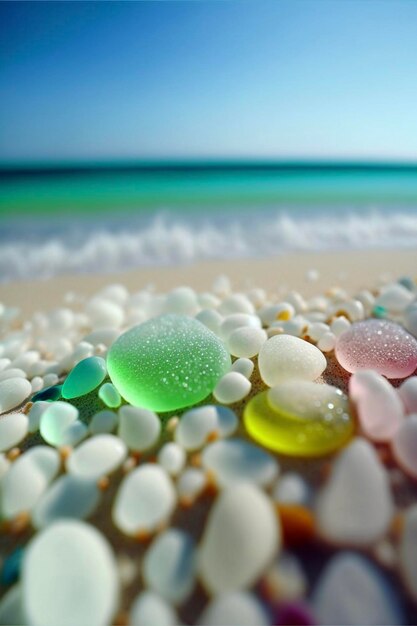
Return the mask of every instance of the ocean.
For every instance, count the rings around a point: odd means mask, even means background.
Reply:
[[[216,162],[192,163],[67,164],[53,167],[0,167],[0,281],[46,277],[72,272],[114,272],[135,267],[189,263],[197,260],[268,256],[290,251],[385,248],[415,248],[417,262],[417,165]]]

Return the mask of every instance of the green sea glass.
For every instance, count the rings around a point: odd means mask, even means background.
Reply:
[[[105,405],[111,408],[116,408],[120,406],[121,402],[121,397],[119,393],[112,383],[107,382],[102,385],[99,390],[98,395]]]
[[[114,342],[107,355],[107,367],[111,380],[124,399],[134,405],[161,412],[171,411],[190,406],[204,399],[211,393],[219,379],[230,369],[231,359],[221,340],[201,323],[193,318],[172,314],[154,318],[127,331]]]
[[[62,388],[62,397],[66,399],[70,399],[79,397],[85,395],[93,390],[102,383],[107,373],[105,360],[101,357],[93,356],[82,360],[72,369],[65,381]]]

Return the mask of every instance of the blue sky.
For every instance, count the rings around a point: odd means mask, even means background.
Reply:
[[[136,158],[311,158],[417,160],[417,3],[410,0],[317,0],[241,0],[170,2],[0,2],[0,161]]]

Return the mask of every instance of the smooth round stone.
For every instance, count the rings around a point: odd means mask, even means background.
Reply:
[[[32,393],[32,388],[30,382],[23,378],[10,378],[0,382],[0,413],[6,412],[11,410],[22,404],[25,399]]]
[[[116,408],[120,406],[121,402],[121,397],[119,393],[112,383],[104,383],[100,388],[98,394],[99,398],[110,408]]]
[[[407,587],[415,600],[417,600],[417,505],[413,505],[406,512],[404,516],[404,527],[399,546],[399,562],[404,581]]]
[[[404,378],[412,374],[417,367],[417,340],[401,326],[388,320],[374,319],[368,319],[352,324],[349,330],[338,337],[335,351],[336,357],[342,367],[351,373],[364,369],[371,369],[389,378]]]
[[[417,480],[417,413],[407,417],[397,431],[392,443],[392,448],[395,458],[402,469],[408,474]]]
[[[90,319],[91,326],[96,330],[111,329],[116,329],[122,326],[124,318],[124,313],[122,307],[118,304],[105,297],[94,297],[86,304],[86,312]]]
[[[118,435],[126,444],[130,449],[141,452],[150,448],[156,444],[159,438],[161,430],[161,422],[159,418],[153,411],[146,409],[130,406],[123,406],[119,411],[119,420]]]
[[[279,523],[270,500],[260,489],[248,483],[240,483],[222,492],[211,509],[200,546],[199,569],[201,579],[207,591],[213,595],[251,587],[257,581],[278,551],[281,540],[281,533]]]
[[[186,411],[182,416],[175,431],[175,441],[186,450],[191,451],[199,449],[212,437],[227,437],[236,430],[238,421],[235,413],[227,407],[223,407],[214,405],[207,405]]]
[[[88,394],[99,386],[103,381],[107,373],[105,360],[97,356],[92,356],[80,361],[71,371],[68,375],[62,387],[62,396],[67,399],[73,399]]]
[[[338,389],[329,385],[303,381],[289,381],[276,386],[270,390],[256,395],[249,401],[244,410],[244,421],[247,431],[257,442],[270,449],[290,456],[309,457],[322,456],[340,448],[353,436],[354,422],[349,413],[347,397]]]
[[[404,405],[406,413],[417,413],[417,376],[412,376],[403,382],[398,389],[398,393]]]
[[[66,402],[57,401],[51,404],[42,414],[40,418],[40,434],[46,442],[54,446],[75,445],[87,434],[87,427],[78,420],[78,409],[72,405]]]
[[[251,327],[243,327],[235,330],[231,333],[227,340],[227,346],[232,356],[250,358],[256,356],[267,339],[267,332],[261,328]]]
[[[17,378],[26,378],[26,374],[22,369],[18,368],[10,368],[5,370],[0,373],[0,382],[1,382],[8,379]]]
[[[178,626],[179,621],[172,606],[164,600],[159,595],[152,591],[142,591],[135,599],[132,604],[130,611],[130,619],[129,623],[133,626]]]
[[[363,439],[357,438],[343,451],[334,463],[332,473],[328,482],[318,495],[316,517],[317,525],[323,537],[335,543],[361,547],[373,544],[387,532],[394,512],[392,497],[387,472],[380,462],[373,446]]]
[[[203,467],[208,471],[213,474],[216,481],[223,488],[235,485],[240,482],[245,481],[261,486],[266,486],[271,484],[278,474],[279,468],[278,464],[274,457],[258,447],[242,439],[219,440],[207,446],[204,450],[202,456]]]
[[[269,616],[259,600],[252,593],[236,591],[219,595],[212,599],[206,606],[199,618],[197,624],[201,626],[222,626],[235,624],[241,626],[269,626],[270,622]]]
[[[167,442],[160,450],[157,458],[158,462],[165,471],[172,476],[176,476],[183,470],[186,460],[186,455],[184,449],[178,444],[174,442]]]
[[[69,456],[66,463],[66,467],[68,472],[75,475],[93,480],[96,480],[115,471],[123,462],[127,455],[127,448],[123,441],[119,438],[110,434],[100,434],[90,438],[78,446]]]
[[[0,453],[0,479],[1,479],[3,475],[7,472],[10,466],[10,462],[4,453]]]
[[[189,287],[183,286],[174,289],[167,294],[164,308],[166,313],[173,313],[181,315],[194,315],[199,308],[195,291]]]
[[[112,433],[116,428],[118,424],[118,416],[115,412],[108,410],[104,410],[97,413],[92,417],[89,427],[90,432],[94,435],[106,433]]]
[[[103,329],[94,331],[87,335],[83,340],[84,341],[91,344],[95,346],[102,344],[108,348],[118,337],[121,333],[115,329],[110,328],[108,329]]]
[[[181,502],[189,504],[192,504],[195,500],[202,492],[206,486],[207,482],[206,474],[200,469],[190,467],[184,470],[179,477],[177,483],[177,488],[178,496]]]
[[[56,475],[60,466],[60,460],[58,452],[54,449],[46,446],[34,446],[15,460],[2,478],[0,495],[1,499],[0,511],[2,516],[8,519],[12,518],[22,512],[30,512],[42,494]]]
[[[220,335],[224,340],[228,340],[231,334],[236,330],[245,327],[250,328],[254,328],[261,329],[261,321],[257,316],[243,313],[235,313],[225,317],[220,327]]]
[[[67,475],[63,475],[56,480],[46,491],[37,502],[32,514],[32,523],[36,529],[42,528],[60,519],[65,518],[85,519],[91,515],[98,506],[100,499],[100,492],[95,481],[88,480],[82,477]]]
[[[119,337],[110,348],[107,358],[108,371],[112,382],[124,398],[133,405],[157,411],[170,411],[186,407],[201,401],[211,393],[220,377],[229,370],[231,361],[228,353],[220,339],[200,322],[192,318],[172,314],[158,317],[133,328]]]
[[[310,498],[310,490],[308,485],[301,475],[294,472],[288,472],[279,478],[273,492],[273,497],[274,501],[285,504],[291,504],[306,505]]]
[[[232,365],[231,370],[237,372],[238,372],[247,378],[250,379],[252,375],[254,369],[254,365],[253,361],[248,358],[238,358]]]
[[[302,339],[289,335],[276,335],[267,340],[263,345],[259,353],[258,362],[260,374],[264,382],[270,387],[291,380],[303,380],[312,381],[318,378],[323,372],[328,364],[323,354],[317,347]]]
[[[28,427],[29,423],[28,418],[24,413],[13,413],[4,416],[0,420],[0,452],[6,451],[20,443],[26,436],[28,432]]]
[[[116,526],[125,534],[133,536],[142,533],[150,533],[155,531],[160,525],[168,520],[176,505],[176,493],[172,481],[162,468],[153,464],[144,464],[131,472],[124,478],[119,488],[113,507],[113,520]]]
[[[28,545],[23,562],[22,581],[23,599],[28,622],[36,626],[72,626],[76,624],[94,626],[112,623],[119,599],[119,583],[117,577],[116,562],[110,545],[101,533],[93,527],[81,521],[67,520],[56,522],[34,537]]]
[[[342,552],[332,558],[321,575],[313,594],[313,609],[320,624],[327,625],[342,624],[352,626],[361,626],[365,624],[372,626],[391,625],[399,625],[404,623],[404,616],[394,591],[378,569],[368,560],[357,554],[349,552]]]
[[[251,389],[251,383],[247,378],[238,372],[234,371],[230,371],[223,376],[218,382],[213,392],[214,398],[219,402],[226,404],[232,404],[241,400],[248,395]]]
[[[146,585],[169,602],[175,605],[183,603],[191,593],[195,585],[196,565],[196,557],[194,543],[191,537],[186,533],[180,530],[171,528],[157,537],[152,544],[145,555],[143,562],[143,576]]]
[[[349,397],[356,405],[356,410],[362,430],[366,436],[375,441],[381,442],[391,440],[403,421],[404,413],[402,403],[396,391],[386,379],[373,370],[360,370],[352,375],[349,381]]]

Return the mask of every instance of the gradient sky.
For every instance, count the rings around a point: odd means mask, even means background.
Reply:
[[[410,0],[332,0],[257,0],[168,2],[0,2],[0,161],[131,158],[246,157],[371,159],[417,159],[417,3]]]

